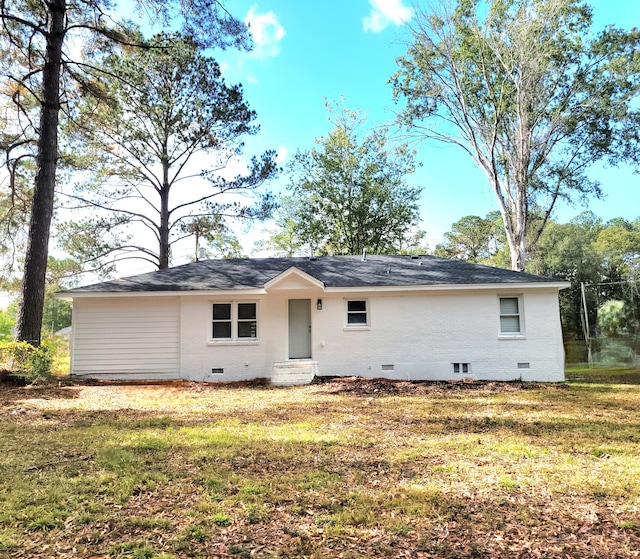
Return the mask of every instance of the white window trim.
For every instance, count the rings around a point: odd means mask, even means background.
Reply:
[[[504,340],[520,340],[525,339],[525,326],[524,307],[523,294],[502,294],[497,297],[498,316],[497,320],[498,334],[498,338]],[[500,300],[505,298],[513,299],[517,299],[518,303],[518,313],[520,329],[520,332],[506,333],[502,332],[501,327],[501,317]]]
[[[224,300],[218,301],[210,300],[208,306],[209,310],[208,329],[208,345],[257,345],[259,341],[260,327],[259,329],[260,318],[259,301],[255,300]],[[238,304],[256,304],[256,338],[241,338],[237,336],[238,326]],[[232,337],[228,338],[213,338],[213,304],[227,304],[231,305],[231,329]]]
[[[370,302],[369,298],[363,297],[352,297],[344,299],[344,331],[366,331],[371,329],[371,311]],[[364,301],[366,310],[366,324],[349,324],[348,319],[349,314],[348,307],[348,303],[351,301]]]

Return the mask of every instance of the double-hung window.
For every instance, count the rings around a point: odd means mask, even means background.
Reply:
[[[347,300],[347,326],[353,327],[364,326],[368,326],[367,300]]]
[[[257,305],[254,301],[249,303],[243,302],[234,302],[230,303],[212,303],[212,340],[249,340],[257,338]]]
[[[499,301],[500,309],[500,334],[504,336],[518,336],[523,333],[522,328],[521,301],[519,297],[500,297]]]
[[[237,338],[257,338],[257,314],[256,303],[237,303]]]
[[[213,305],[213,322],[212,339],[232,339],[232,321],[231,310],[232,304],[228,303],[217,303]]]

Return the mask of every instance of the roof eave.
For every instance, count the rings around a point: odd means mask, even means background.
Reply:
[[[501,282],[477,284],[470,283],[462,284],[405,285],[368,285],[356,286],[324,287],[324,291],[328,294],[333,293],[392,292],[441,291],[498,290],[505,291],[532,290],[560,290],[570,287],[570,282],[562,281],[555,282]],[[56,298],[65,299],[108,297],[147,297],[156,296],[160,297],[175,296],[185,297],[198,296],[251,296],[264,295],[268,293],[266,288],[239,288],[235,289],[178,290],[150,291],[62,291],[55,294]]]
[[[328,293],[373,291],[378,292],[425,291],[442,291],[497,290],[509,290],[516,291],[526,289],[528,290],[533,289],[560,290],[570,287],[570,282],[559,281],[557,282],[508,282],[452,284],[414,285],[395,285],[367,286],[337,287],[328,287],[324,290]]]
[[[234,289],[213,290],[209,289],[203,290],[190,290],[126,291],[64,291],[55,293],[55,297],[62,299],[66,299],[106,297],[110,298],[117,297],[150,297],[154,296],[165,297],[170,296],[174,297],[207,296],[237,296],[240,294],[249,296],[262,295],[266,294],[266,290],[262,288],[240,288]]]

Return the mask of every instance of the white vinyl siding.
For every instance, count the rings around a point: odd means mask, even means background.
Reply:
[[[109,379],[172,379],[179,378],[179,298],[157,297],[146,297],[137,299],[128,298],[86,299],[75,299],[73,315],[73,354],[72,373],[75,375]]]

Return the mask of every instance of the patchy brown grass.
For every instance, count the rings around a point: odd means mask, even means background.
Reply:
[[[631,558],[640,556],[640,386],[572,382],[560,385],[516,383],[416,383],[358,379],[337,379],[304,387],[273,389],[265,386],[176,383],[164,385],[74,385],[27,387],[0,385],[0,557],[60,557],[156,559],[210,557],[364,558],[377,557]]]

